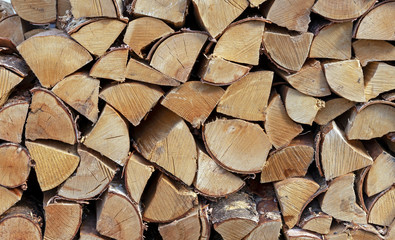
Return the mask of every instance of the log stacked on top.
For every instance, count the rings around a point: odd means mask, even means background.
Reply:
[[[289,239],[395,239],[395,45],[395,1],[355,0],[324,1],[289,0],[171,0],[165,1],[143,0],[126,1],[118,0],[12,0],[12,5],[0,0],[0,239],[196,239],[254,240]]]

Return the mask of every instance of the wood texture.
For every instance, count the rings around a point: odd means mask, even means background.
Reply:
[[[320,109],[315,117],[314,122],[315,122],[320,125],[325,125],[339,116],[351,108],[355,105],[355,102],[353,102],[343,98],[334,98],[325,102],[325,107]]]
[[[388,42],[384,41],[376,40],[357,40],[352,44],[355,55],[360,61],[361,64],[364,68],[369,62],[378,61],[395,61],[395,46],[394,46]]]
[[[17,14],[22,18],[27,21],[38,24],[41,24],[53,22],[56,20],[56,0],[51,0],[47,1],[41,0],[37,1],[33,0],[23,1],[25,0],[12,0],[11,2],[14,9]]]
[[[0,139],[16,143],[20,143],[22,141],[23,131],[25,124],[25,122],[29,108],[29,102],[16,100],[11,100],[4,105],[0,110],[0,122],[3,127],[0,130]]]
[[[3,215],[4,211],[5,212],[15,204],[19,201],[21,200],[23,191],[21,189],[17,188],[13,189],[9,189],[2,186],[0,186],[1,203],[0,206],[0,215]]]
[[[27,186],[27,179],[30,173],[31,164],[31,160],[28,151],[22,146],[18,144],[10,143],[4,143],[0,145],[0,167],[1,171],[0,180],[0,185],[9,188],[14,188],[23,185]]]
[[[71,8],[72,13],[75,18],[88,17],[109,17],[116,18],[117,16],[116,9],[112,0],[90,0],[86,2],[82,3],[81,1],[75,0],[70,0]]]
[[[341,0],[337,0],[330,2],[323,0],[318,0],[313,7],[312,10],[317,13],[331,20],[337,21],[341,21],[352,20],[359,17],[366,12],[369,8],[373,6],[375,2],[374,0],[359,0],[355,1],[347,0],[345,1]]]
[[[379,62],[370,62],[364,69],[365,89],[365,93],[366,101],[376,97],[382,93],[395,89],[395,81],[392,77],[395,73],[395,67],[391,65],[385,63]]]
[[[96,78],[102,78],[109,79],[121,82],[125,80],[126,68],[128,58],[129,50],[127,47],[121,47],[117,48],[111,49],[102,56],[96,62],[92,67],[90,71],[89,75]]]

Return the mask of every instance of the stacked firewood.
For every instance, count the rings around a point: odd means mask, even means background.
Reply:
[[[0,3],[0,239],[133,239],[197,240],[220,239],[231,240],[320,239],[335,240],[395,239],[395,1],[356,0],[87,0],[14,0]]]

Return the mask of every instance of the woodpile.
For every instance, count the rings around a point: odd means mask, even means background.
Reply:
[[[82,239],[242,240],[304,239],[309,240],[395,240],[395,0],[387,0],[85,0],[0,0],[0,239]]]

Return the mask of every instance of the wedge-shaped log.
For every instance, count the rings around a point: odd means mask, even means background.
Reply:
[[[82,141],[85,146],[94,150],[107,157],[118,164],[122,166],[124,165],[127,159],[130,148],[130,144],[128,124],[122,117],[119,113],[115,111],[112,107],[107,104],[104,108],[101,114],[99,119],[95,125],[89,133],[85,136],[84,136]]]
[[[22,100],[11,100],[4,105],[0,110],[0,122],[2,123],[2,127],[0,129],[0,139],[16,143],[20,143],[22,140],[22,135],[29,107],[29,102]]]
[[[320,125],[325,125],[339,116],[351,108],[355,105],[355,102],[353,102],[343,98],[334,98],[325,102],[325,107],[320,109],[315,117],[314,122],[315,122]]]
[[[217,111],[224,114],[238,118],[253,121],[265,121],[265,114],[268,103],[274,73],[270,71],[258,71],[256,72],[251,72],[238,81],[229,86],[219,102],[217,107]],[[254,103],[256,104],[249,104]]]
[[[61,31],[53,29],[53,30],[46,31],[35,35],[26,40],[21,44],[17,48],[21,55],[40,81],[41,85],[49,89],[66,76],[74,72],[86,64],[92,61],[92,57],[87,50],[71,39],[68,35]]]
[[[18,15],[25,20],[33,23],[40,24],[48,23],[56,21],[56,6],[57,0],[48,0],[46,1],[42,0],[36,1],[38,0],[12,0],[11,2],[13,7]]]
[[[126,68],[128,57],[129,49],[126,47],[120,47],[118,48],[112,48],[102,56],[97,61],[92,67],[90,71],[89,75],[93,77],[109,79],[117,81],[121,81],[121,82],[125,80]]]
[[[240,173],[255,173],[260,172],[263,165],[265,164],[268,153],[272,146],[267,135],[261,127],[257,124],[251,123],[241,120],[236,119],[232,120],[224,119],[218,119],[204,125],[203,134],[206,149],[217,163],[226,169],[233,172]]]
[[[19,188],[10,189],[0,186],[0,194],[1,198],[0,209],[0,216],[15,204],[19,201],[21,200],[23,191]]]
[[[113,0],[90,0],[83,2],[82,2],[78,0],[70,0],[71,7],[71,11],[73,15],[75,18],[88,17],[106,17],[117,18],[117,10]]]
[[[0,167],[1,171],[0,180],[0,185],[10,188],[14,188],[22,185],[26,185],[27,179],[29,175],[31,166],[31,160],[29,154],[25,148],[18,144],[10,143],[4,143],[0,145]]]
[[[381,93],[395,89],[395,79],[392,77],[395,76],[395,66],[380,62],[370,62],[364,69],[365,89],[365,93],[366,101],[376,97]]]
[[[14,14],[15,13],[11,3],[10,2],[2,1],[0,4],[0,8],[2,9],[0,15],[0,19],[2,19],[6,17]]]
[[[0,20],[0,26],[1,38],[9,39],[13,45],[14,43],[15,47],[24,41],[24,35],[20,15],[11,15]]]
[[[344,21],[356,19],[366,12],[367,10],[373,6],[376,1],[374,0],[336,0],[332,2],[329,2],[325,0],[318,0],[312,8],[313,12],[317,13],[326,18],[335,21]]]
[[[95,211],[91,211],[82,221],[79,233],[79,239],[82,240],[109,240],[110,238],[104,236],[99,233],[96,229],[96,213]]]
[[[368,223],[384,226],[388,226],[394,221],[395,217],[395,209],[393,208],[393,204],[395,197],[395,187],[393,186],[388,189],[384,191],[377,196],[372,199],[368,199],[367,207],[369,212],[368,217]]]
[[[22,77],[10,70],[2,66],[0,66],[0,78],[2,85],[1,83],[0,90],[0,105],[1,107],[4,103],[5,104],[14,88],[23,80],[23,77]]]
[[[138,126],[132,133],[133,138],[135,141],[135,148],[148,160],[156,164],[176,177],[188,185],[191,185],[194,179],[196,173],[197,165],[196,161],[197,157],[197,153],[195,141],[186,124],[181,117],[163,107],[159,107],[154,109],[147,119]]]
[[[220,87],[213,86],[197,81],[188,81],[180,86],[171,90],[161,102],[161,104],[181,117],[185,120],[192,124],[193,127],[199,127],[203,124],[214,109],[217,104],[224,93],[224,90]]]
[[[230,61],[254,65],[258,65],[259,61],[260,51],[265,24],[264,20],[260,18],[248,18],[234,23],[229,26],[222,35],[215,46],[213,54],[214,56],[218,56]]]
[[[362,66],[366,66],[369,62],[380,61],[395,61],[395,46],[394,46],[388,42],[384,41],[376,40],[358,40],[352,43],[356,58],[359,59]]]
[[[151,66],[156,69],[168,76],[177,80],[181,82],[186,82],[189,78],[192,69],[200,52],[208,37],[207,35],[201,32],[186,31],[176,33],[168,37],[159,43],[152,56],[150,63]]]
[[[298,226],[305,230],[311,231],[314,232],[321,234],[327,234],[330,232],[330,228],[332,223],[332,216],[323,213],[319,205],[318,201],[313,201],[307,209],[305,209],[298,224]]]
[[[143,203],[145,207],[143,214],[143,220],[150,222],[158,222],[162,223],[169,222],[179,219],[184,216],[194,208],[197,204],[197,194],[190,189],[179,183],[172,180],[168,177],[162,173],[157,178],[154,184],[151,184],[147,192],[146,197]]]

